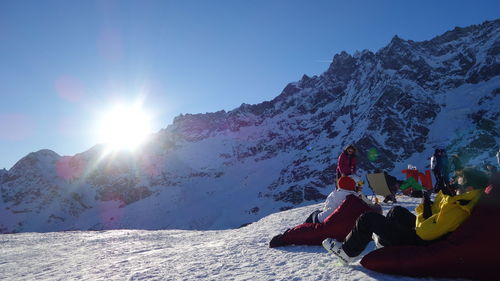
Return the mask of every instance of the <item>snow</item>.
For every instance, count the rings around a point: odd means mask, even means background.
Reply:
[[[211,231],[169,230],[148,231],[144,230],[122,230],[5,234],[0,236],[1,251],[0,260],[0,279],[11,280],[198,280],[400,280],[407,281],[419,279],[376,273],[362,267],[358,261],[346,268],[320,246],[292,246],[270,249],[268,244],[271,237],[302,222],[314,210],[320,207],[320,203],[273,214],[243,228]],[[398,196],[399,204],[411,210],[417,205],[419,199]],[[392,205],[383,205],[385,213]],[[371,243],[365,253],[374,247]]]

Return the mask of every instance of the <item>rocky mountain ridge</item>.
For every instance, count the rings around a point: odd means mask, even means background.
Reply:
[[[387,46],[374,53],[366,50],[351,55],[345,52],[335,55],[329,68],[322,75],[310,77],[305,74],[300,81],[288,84],[277,98],[254,105],[243,104],[234,110],[202,114],[187,114],[176,117],[173,123],[153,136],[139,153],[122,153],[103,155],[104,149],[98,146],[77,155],[61,157],[48,149],[32,153],[20,160],[12,169],[0,173],[0,232],[125,228],[161,229],[165,228],[210,229],[232,228],[258,219],[270,213],[320,201],[330,192],[334,181],[337,157],[345,145],[354,144],[359,148],[360,176],[380,167],[401,178],[400,169],[411,163],[424,170],[433,149],[438,146],[446,147],[450,153],[459,153],[465,162],[476,165],[486,161],[492,162],[498,146],[499,134],[498,130],[500,79],[500,19],[464,28],[456,28],[428,41],[416,42],[395,36]]]

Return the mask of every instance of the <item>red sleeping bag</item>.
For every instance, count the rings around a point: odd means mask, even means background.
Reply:
[[[452,233],[442,240],[437,241],[427,246],[394,246],[381,248],[368,254],[361,260],[361,264],[366,268],[383,273],[419,277],[460,278],[482,280],[498,280],[498,266],[500,266],[500,206],[498,198],[499,188],[493,188],[491,193],[483,195],[467,220]]]
[[[288,244],[305,245],[321,245],[322,241],[327,238],[333,238],[339,241],[343,241],[347,235],[352,229],[358,217],[362,214],[372,209],[358,197],[353,195],[348,195],[344,201],[331,215],[327,217],[323,223],[304,223],[286,231],[283,235],[281,239]]]

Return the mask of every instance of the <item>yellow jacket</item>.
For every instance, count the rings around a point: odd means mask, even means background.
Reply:
[[[454,196],[445,195],[440,192],[437,195],[434,202],[431,207],[432,211],[432,216],[426,219],[423,216],[423,204],[420,204],[416,209],[417,216],[416,223],[416,232],[419,237],[424,240],[434,240],[456,229],[469,217],[472,210],[482,193],[482,190],[473,190],[463,194]],[[463,205],[458,200],[466,200],[470,202]]]

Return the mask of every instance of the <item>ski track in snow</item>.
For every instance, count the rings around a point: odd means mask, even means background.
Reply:
[[[290,246],[271,249],[267,246],[271,237],[287,229],[303,222],[310,212],[320,207],[321,203],[273,214],[243,228],[212,231],[165,230],[156,231],[134,230],[89,231],[67,232],[5,234],[0,236],[0,279],[5,280],[204,280],[423,280],[419,279],[377,273],[364,268],[359,264],[359,260],[350,266],[344,267],[320,246]],[[398,196],[399,204],[413,211],[419,199]],[[375,248],[371,242],[364,254]],[[385,213],[392,205],[383,205]]]

